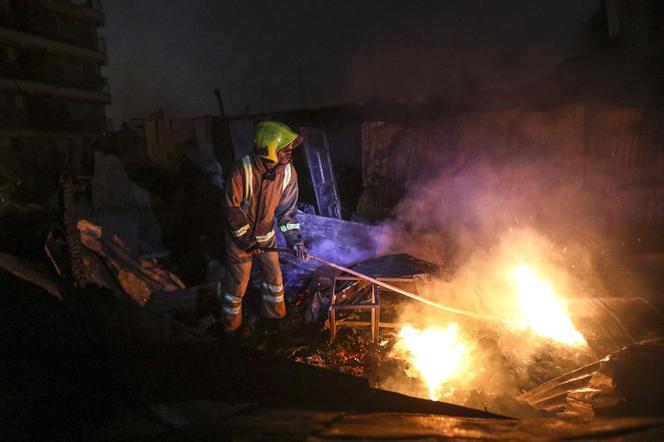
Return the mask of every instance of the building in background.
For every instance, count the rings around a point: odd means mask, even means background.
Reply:
[[[39,0],[0,0],[0,147],[16,141],[25,144],[44,142],[57,145],[97,133],[106,127],[105,107],[111,100],[107,79],[101,76],[101,68],[107,61],[104,41],[98,38],[97,31],[105,23],[100,0]]]
[[[104,39],[98,38],[98,29],[105,24],[100,0],[0,0],[0,182],[0,186],[30,185],[34,189],[53,182],[68,149],[87,137],[92,137],[106,129],[105,106],[111,102],[108,82],[101,74],[101,68],[107,61]]]

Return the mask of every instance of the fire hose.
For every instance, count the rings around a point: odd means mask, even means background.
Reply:
[[[375,278],[319,257],[309,255],[309,259],[316,261],[325,265],[336,269],[377,285],[384,288],[438,309],[446,312],[482,320],[493,321],[507,322],[509,321],[489,315],[482,314],[462,309],[446,306],[418,295]],[[292,249],[284,248],[261,248],[266,252],[273,252],[290,254],[295,255],[296,252]]]

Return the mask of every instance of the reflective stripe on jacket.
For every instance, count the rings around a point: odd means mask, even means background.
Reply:
[[[272,177],[268,172],[261,160],[253,154],[242,158],[231,170],[226,185],[224,199],[227,221],[232,236],[240,248],[247,249],[258,243],[266,243],[272,239],[275,233],[273,229],[275,218],[280,229],[284,234],[289,246],[303,242],[296,217],[298,193],[297,174],[294,167],[290,164],[283,166],[277,166]]]

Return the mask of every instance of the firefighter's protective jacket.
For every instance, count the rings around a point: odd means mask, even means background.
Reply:
[[[246,250],[257,244],[261,246],[271,246],[275,235],[274,222],[276,217],[277,225],[284,235],[289,246],[303,243],[300,227],[296,217],[298,193],[297,174],[292,164],[284,165],[277,165],[273,172],[269,172],[261,160],[252,153],[235,164],[228,177],[225,190],[224,203],[230,234],[240,248]]]

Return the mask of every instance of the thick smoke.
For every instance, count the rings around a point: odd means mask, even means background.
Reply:
[[[382,224],[383,232],[381,238],[384,250],[402,249],[416,256],[442,265],[446,273],[453,273],[463,266],[470,259],[476,260],[479,254],[491,259],[493,250],[500,244],[521,240],[520,232],[528,232],[531,243],[547,242],[546,255],[570,273],[585,281],[586,288],[593,286],[595,296],[605,294],[601,279],[596,274],[608,265],[618,266],[620,259],[621,237],[616,235],[616,216],[613,212],[613,201],[607,196],[620,187],[600,172],[592,173],[593,164],[571,153],[551,153],[534,151],[525,153],[477,154],[473,158],[460,160],[455,167],[442,167],[432,173],[433,177],[412,185],[407,194],[394,209],[394,218]],[[572,295],[578,297],[587,295],[583,288]],[[620,217],[629,217],[629,213],[621,213]],[[581,174],[581,166],[587,169]],[[458,156],[469,156],[465,152]],[[595,164],[598,171],[601,164]]]
[[[394,220],[383,224],[384,249],[403,249],[421,258],[442,264],[443,272],[429,284],[418,288],[421,295],[445,305],[493,317],[497,320],[478,320],[442,312],[420,303],[404,303],[398,322],[420,328],[433,327],[445,328],[451,323],[458,323],[475,369],[450,382],[444,400],[477,407],[488,407],[490,411],[523,415],[524,411],[513,398],[538,384],[605,355],[596,355],[588,346],[570,347],[539,336],[523,324],[516,293],[509,279],[510,271],[520,263],[532,268],[562,299],[606,295],[598,269],[617,246],[606,240],[606,221],[612,217],[606,199],[607,187],[616,188],[606,177],[586,172],[582,181],[577,172],[582,160],[574,155],[529,151],[507,155],[478,155],[456,167],[440,168],[435,176],[414,186],[396,207]],[[395,370],[382,380],[381,387],[426,397],[426,390],[421,383],[406,380],[403,371]]]

